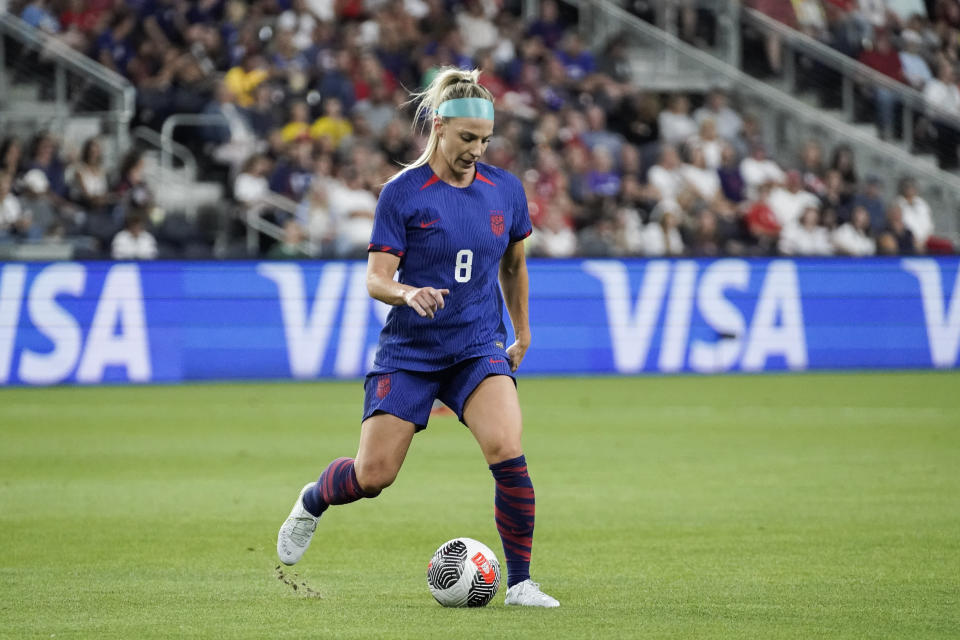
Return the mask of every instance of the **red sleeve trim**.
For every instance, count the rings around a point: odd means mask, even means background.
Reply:
[[[368,252],[382,252],[389,253],[398,257],[403,257],[406,251],[385,245],[381,245],[370,243],[368,246]]]

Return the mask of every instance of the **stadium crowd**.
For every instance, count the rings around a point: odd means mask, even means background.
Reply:
[[[798,29],[894,80],[923,93],[927,112],[917,117],[917,151],[936,153],[941,168],[956,169],[960,164],[957,149],[960,138],[960,93],[957,82],[960,69],[960,3],[956,0],[747,0],[746,5],[757,9],[793,28]],[[881,136],[894,136],[900,124],[898,110],[902,104],[894,91],[881,87],[864,87],[860,110],[873,112]],[[765,39],[766,61],[770,71],[778,74],[783,66],[783,51],[777,34],[768,34]],[[825,69],[807,63],[807,84],[820,84],[824,91],[838,93],[839,83],[824,77]]]
[[[701,95],[651,93],[631,81],[625,42],[616,37],[596,54],[585,45],[555,2],[543,0],[540,17],[524,23],[515,4],[493,0],[258,0],[250,1],[96,0],[11,3],[20,16],[128,77],[137,89],[137,123],[157,127],[174,112],[219,114],[221,123],[182,138],[203,160],[205,175],[221,180],[233,200],[236,224],[250,213],[283,227],[282,241],[260,244],[260,253],[273,258],[364,256],[380,187],[400,164],[414,159],[426,136],[410,126],[409,90],[424,86],[441,66],[478,67],[497,102],[496,133],[483,160],[514,172],[525,184],[535,231],[527,246],[536,256],[789,255],[887,255],[953,251],[949,242],[935,236],[930,208],[909,177],[902,178],[896,198],[886,199],[880,177],[859,175],[852,150],[808,140],[797,158],[778,155],[766,144],[759,118],[718,90]],[[73,154],[63,154],[52,134],[41,133],[27,140],[7,135],[0,148],[0,241],[81,236],[91,239],[90,255],[140,259],[212,255],[212,241],[197,229],[167,223],[177,217],[161,210],[145,177],[143,153],[132,149],[113,167],[106,167],[96,138]],[[280,207],[272,194],[281,194],[292,206]]]

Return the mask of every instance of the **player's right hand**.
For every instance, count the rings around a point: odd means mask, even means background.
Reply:
[[[430,287],[424,287],[407,291],[403,294],[403,298],[406,304],[417,312],[422,317],[434,318],[437,311],[445,307],[444,296],[449,295],[449,289],[437,289]]]

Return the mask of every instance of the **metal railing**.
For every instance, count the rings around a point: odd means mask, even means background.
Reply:
[[[793,29],[754,9],[745,8],[741,14],[743,24],[776,36],[784,49],[783,70],[784,90],[793,91],[797,85],[797,58],[802,55],[836,72],[841,78],[841,107],[847,120],[853,121],[855,116],[855,93],[858,85],[870,85],[884,89],[895,95],[902,108],[902,134],[904,146],[910,150],[915,139],[915,114],[922,114],[934,117],[939,121],[950,124],[960,131],[960,117],[929,102],[922,93],[909,86],[896,81],[800,31]],[[892,132],[886,131],[887,137],[892,137]]]
[[[10,68],[11,60],[5,59],[7,48],[0,41],[0,124],[13,123],[42,123],[59,125],[60,129],[69,117],[81,115],[99,117],[107,124],[110,135],[116,140],[116,150],[125,150],[129,145],[129,125],[135,113],[135,88],[125,78],[76,51],[56,38],[33,28],[12,14],[0,12],[0,35],[17,43],[20,49],[20,61],[32,56],[43,66],[53,66],[53,111],[38,110],[31,104],[25,109],[18,109],[17,104],[9,99],[11,89],[14,84],[12,75],[23,73],[29,76],[43,75],[39,68]],[[108,96],[105,104],[89,99],[86,93],[90,88],[96,88]]]
[[[864,174],[874,174],[896,178],[908,175],[916,179],[919,188],[935,213],[938,234],[944,234],[957,238],[960,225],[960,178],[927,163],[919,162],[914,155],[895,145],[887,143],[820,109],[813,108],[794,96],[770,86],[709,53],[701,51],[683,42],[677,37],[641,20],[607,0],[562,0],[577,7],[580,17],[580,29],[594,42],[603,42],[621,34],[647,48],[667,52],[688,67],[696,66],[710,73],[716,87],[726,89],[740,105],[750,105],[750,109],[761,121],[766,132],[770,134],[778,155],[795,154],[804,140],[815,139],[848,144],[854,151],[858,165]],[[641,87],[647,78],[638,78]]]

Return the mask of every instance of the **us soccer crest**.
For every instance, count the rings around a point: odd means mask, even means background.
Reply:
[[[378,377],[376,393],[378,399],[383,399],[390,393],[391,387],[391,380],[389,375],[383,375]]]
[[[501,213],[491,213],[490,218],[490,223],[491,229],[496,236],[501,236],[503,233],[505,228],[504,223],[504,215]]]

